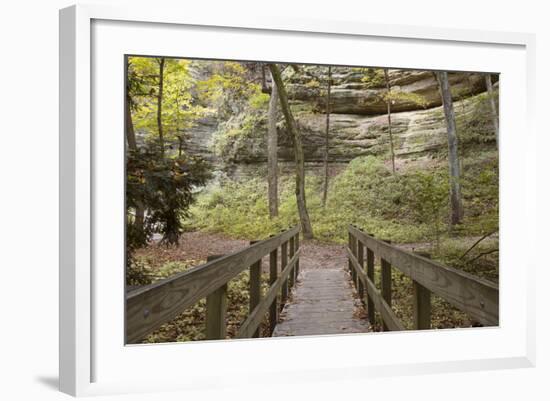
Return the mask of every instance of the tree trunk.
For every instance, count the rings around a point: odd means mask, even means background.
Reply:
[[[137,144],[131,111],[131,100],[130,85],[127,85],[126,88],[125,104],[126,120],[126,136],[128,147],[131,151],[137,151]],[[135,200],[136,205],[134,226],[137,231],[143,233],[144,222],[145,214],[145,209],[143,206],[143,202],[139,199]],[[126,61],[126,75],[128,80],[128,58]]]
[[[331,66],[329,66],[328,69],[327,95],[326,100],[326,120],[325,141],[324,164],[324,178],[323,189],[322,206],[325,207],[328,193],[328,165],[329,143],[330,115],[331,88]]]
[[[125,105],[126,111],[125,109],[126,115],[126,137],[129,150],[137,150],[137,145],[133,123],[131,111],[131,98],[129,92],[129,87],[127,90]]]
[[[162,111],[163,93],[164,71],[165,58],[159,58],[159,83],[157,99],[157,121],[159,140],[159,144],[161,155],[164,156],[164,140],[162,122]]]
[[[449,161],[450,185],[451,217],[450,221],[451,225],[455,225],[461,222],[463,215],[463,211],[460,187],[460,172],[458,154],[458,140],[456,130],[455,117],[450,87],[447,72],[438,72],[437,74],[447,127]]]
[[[277,85],[273,84],[270,97],[268,113],[267,151],[268,165],[268,199],[270,218],[278,216],[278,173],[277,152],[278,144],[277,129],[276,125],[278,116],[277,110],[278,104],[278,94]]]
[[[300,132],[298,130],[290,109],[286,92],[278,66],[274,64],[268,64],[275,84],[278,90],[280,104],[285,118],[286,124],[293,140],[293,144],[295,156],[296,174],[296,195],[298,211],[303,235],[305,239],[309,239],[313,238],[313,233],[306,205],[305,190],[304,152],[303,152]]]
[[[384,71],[387,93],[386,104],[387,102],[387,108],[388,126],[389,132],[390,146],[392,166],[392,170],[395,175],[395,160],[394,147],[392,131],[391,110],[391,101],[390,96],[391,88],[388,73],[388,69],[385,68]]]
[[[491,109],[493,122],[495,133],[497,149],[499,145],[499,121],[498,114],[494,97],[493,87],[491,78],[491,74],[485,74],[485,81],[488,94],[488,97]]]

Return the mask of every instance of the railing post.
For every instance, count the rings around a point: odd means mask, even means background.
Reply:
[[[387,261],[381,257],[381,293],[382,297],[386,302],[390,307],[391,305],[392,278],[391,264]],[[388,328],[385,322],[383,322],[383,330],[388,332]],[[385,241],[383,242],[391,243],[391,241]]]
[[[299,251],[298,250],[300,247],[300,232],[298,232],[295,237],[296,237],[295,242],[295,253]],[[299,273],[299,257],[297,261],[296,261],[294,273],[295,273],[295,277],[294,279],[295,283],[297,282]]]
[[[277,258],[278,249],[276,247],[270,254],[270,265],[269,286],[271,287],[277,280],[278,273]],[[275,298],[270,306],[269,313],[269,324],[270,334],[272,334],[274,330],[277,323],[278,318],[277,297]]]
[[[356,239],[350,232],[349,234],[349,247],[351,252],[353,256],[357,257],[356,244]],[[357,286],[357,278],[356,274],[355,269],[351,260],[350,258],[349,263],[349,267],[353,284],[355,285],[353,286]]]
[[[249,289],[250,293],[249,306],[249,315],[253,311],[260,302],[261,298],[261,257],[259,260],[250,266]],[[252,337],[256,338],[260,336],[260,327],[254,332]],[[250,245],[252,245],[259,241],[250,241]]]
[[[362,242],[358,238],[357,243],[357,258],[358,262],[361,267],[362,271],[364,268],[364,247]],[[357,287],[359,298],[361,302],[364,302],[364,289],[363,282],[357,276],[357,283],[358,287]]]
[[[289,259],[291,260],[293,257],[295,253],[295,238],[293,235],[289,240]],[[292,267],[290,272],[289,275],[289,289],[292,289],[294,285],[294,273],[295,267],[296,266]]]
[[[227,309],[227,283],[226,283],[207,296],[206,301],[206,327],[205,336],[207,340],[225,339],[226,333],[226,325],[225,321]],[[224,255],[212,255],[207,257],[207,262],[217,259]]]
[[[288,258],[288,241],[285,241],[281,246],[281,271],[284,270],[287,265],[288,261],[287,256]],[[281,291],[281,309],[283,308],[288,298],[288,278],[286,278],[283,283]]]
[[[413,284],[413,328],[417,330],[430,329],[431,327],[431,292],[426,288],[414,280],[412,280]],[[429,253],[419,252],[414,253],[427,258],[430,258]]]
[[[367,247],[367,276],[370,281],[374,284],[374,253],[371,249]],[[372,299],[372,294],[369,294],[367,290],[367,310],[369,322],[373,325],[375,322],[375,314],[374,303]]]

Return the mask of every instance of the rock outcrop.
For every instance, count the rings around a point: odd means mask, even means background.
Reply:
[[[346,67],[334,67],[331,100],[329,161],[333,163],[346,162],[358,156],[386,154],[389,150],[389,139],[386,106],[383,96],[386,92],[385,83],[375,76],[370,80],[364,80],[365,72],[354,68]],[[393,91],[418,95],[426,102],[421,105],[406,98],[396,100],[392,105],[392,130],[396,155],[400,157],[437,150],[446,147],[446,129],[437,82],[431,71],[405,70],[392,70],[388,74]],[[326,80],[324,67],[307,66],[296,71],[290,68],[285,71],[287,86],[295,118],[302,134],[306,162],[321,162],[323,158],[325,135],[325,109],[324,87]],[[459,137],[462,143],[481,141],[485,142],[494,140],[483,75],[478,73],[449,73],[452,86]],[[267,128],[262,126],[251,136],[238,141],[238,151],[228,152],[233,155],[230,164],[257,164],[266,162],[265,145]],[[188,151],[198,154],[220,166],[220,160],[213,155],[212,142],[218,128],[218,121],[210,117],[200,121],[191,133],[187,146]],[[281,163],[294,161],[292,143],[282,120],[278,123],[279,143],[279,159]],[[236,167],[226,166],[230,172]]]
[[[370,80],[365,80],[365,73],[359,69],[347,67],[335,67],[332,72],[331,107],[331,112],[337,114],[377,115],[386,113],[386,104],[382,96],[386,93],[385,82],[376,75]],[[391,109],[396,112],[417,110],[425,107],[430,108],[442,105],[437,82],[432,71],[408,70],[401,70],[389,69],[388,74],[392,91],[415,94],[421,96],[426,104],[421,105],[406,99],[395,99]],[[325,68],[309,66],[298,72],[290,69],[287,77],[289,97],[295,101],[307,102],[313,106],[315,111],[324,112],[325,108],[324,92],[327,79]],[[468,97],[486,91],[483,74],[473,73],[449,73],[449,81],[452,86],[454,98]]]
[[[389,150],[389,136],[387,115],[369,116],[353,114],[331,114],[329,149],[329,161],[334,162],[347,162],[358,156],[386,154]],[[442,107],[440,106],[431,109],[396,113],[392,114],[392,131],[396,156],[402,157],[436,150],[447,146],[446,127]],[[455,110],[459,136],[463,144],[471,142],[486,142],[494,140],[489,112],[485,95],[479,95],[455,102]],[[325,134],[325,115],[317,113],[300,113],[296,119],[300,129],[306,162],[319,162],[323,161]],[[261,163],[266,162],[264,134],[247,140],[248,146],[241,146],[234,163]],[[283,124],[279,124],[279,160],[290,161],[294,160],[292,144]]]

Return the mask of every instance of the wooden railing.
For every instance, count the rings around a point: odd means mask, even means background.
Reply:
[[[351,276],[360,298],[367,306],[368,319],[371,323],[375,321],[375,312],[378,312],[382,320],[384,330],[404,330],[405,327],[393,311],[391,306],[392,284],[392,267],[396,268],[411,279],[413,283],[413,329],[429,329],[431,325],[431,293],[438,295],[479,323],[492,326],[499,324],[499,294],[498,285],[459,270],[444,266],[427,258],[400,249],[385,241],[379,240],[352,225],[348,227],[349,242],[347,250]],[[380,258],[381,290],[377,289],[374,282],[375,256]]]
[[[126,297],[126,343],[135,343],[163,324],[169,321],[201,299],[206,297],[206,339],[224,339],[226,332],[225,318],[227,307],[227,283],[247,268],[250,269],[250,301],[248,318],[242,323],[237,333],[238,338],[258,337],[261,322],[269,311],[269,328],[271,333],[277,322],[278,312],[285,303],[298,275],[300,250],[299,239],[299,227],[297,226],[265,240],[255,242],[249,247],[229,255],[221,256],[204,264],[155,283],[130,291]],[[261,293],[261,258],[269,254],[269,288],[262,300]],[[279,272],[277,260],[280,254],[281,268]]]

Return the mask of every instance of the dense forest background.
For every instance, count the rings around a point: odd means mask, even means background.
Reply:
[[[321,246],[346,243],[348,224],[354,224],[379,237],[482,277],[498,282],[498,76],[482,73],[444,72],[379,68],[301,65],[143,57],[127,58],[126,134],[127,152],[127,285],[146,284],[204,262],[206,255],[213,252],[210,242],[263,239],[295,224],[301,224],[303,237]],[[148,338],[151,342],[200,338],[200,330],[191,329],[201,317],[201,304]],[[473,324],[458,312],[440,312],[439,328]],[[229,288],[235,304],[245,303],[246,276]],[[237,305],[230,318],[237,322],[241,312]],[[452,309],[440,302],[440,311]],[[399,293],[395,299],[399,313]]]

